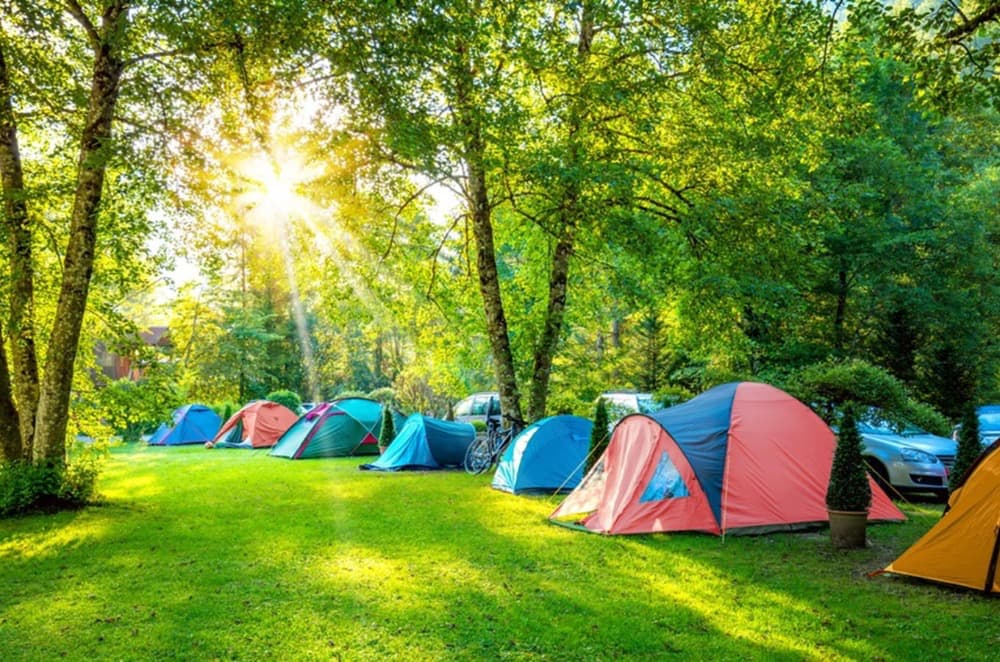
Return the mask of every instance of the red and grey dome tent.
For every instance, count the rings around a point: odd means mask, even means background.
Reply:
[[[299,419],[296,414],[281,404],[265,400],[257,400],[246,405],[230,417],[215,436],[212,443],[216,448],[270,448]]]
[[[775,530],[791,530],[829,521],[825,500],[836,442],[833,431],[805,405],[777,388],[761,383],[742,382],[720,385],[685,403],[651,415],[636,414],[626,417],[615,428],[607,450],[580,484],[549,517],[553,522],[608,534],[631,534],[676,531],[698,531],[719,535],[727,533],[759,533]],[[869,521],[901,521],[906,518],[871,479],[873,501],[869,514]]]

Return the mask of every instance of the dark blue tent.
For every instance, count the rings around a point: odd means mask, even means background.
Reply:
[[[559,415],[542,419],[528,427],[515,438],[501,456],[492,484],[492,488],[517,494],[536,492],[552,492],[574,489],[580,482],[590,442],[592,422],[581,417],[569,415]]]
[[[377,461],[359,467],[365,470],[387,471],[437,469],[462,466],[468,448],[475,438],[475,429],[471,424],[445,421],[417,414],[413,414],[407,418],[396,437]]]
[[[149,445],[162,445],[166,446],[204,443],[213,440],[222,425],[222,420],[215,412],[205,405],[191,404],[176,409],[172,415],[173,422],[172,426],[162,425],[148,441]]]

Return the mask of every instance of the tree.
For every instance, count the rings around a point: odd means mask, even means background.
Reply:
[[[872,497],[868,474],[865,470],[862,452],[863,444],[861,436],[857,429],[856,416],[853,405],[849,405],[845,409],[839,428],[837,443],[826,498],[827,507],[832,510],[852,512],[867,511],[871,504]]]
[[[387,402],[383,404],[382,412],[381,425],[378,438],[378,444],[381,450],[388,447],[395,438],[396,434],[395,425],[393,418],[393,412],[390,404]]]
[[[141,251],[150,226],[136,221],[128,206],[136,205],[144,215],[150,203],[143,181],[163,182],[164,160],[187,141],[170,139],[198,129],[181,121],[195,102],[209,97],[196,88],[213,89],[220,70],[218,54],[246,54],[248,42],[273,45],[285,37],[282,28],[299,24],[298,16],[290,16],[287,25],[280,20],[290,7],[272,14],[270,23],[261,11],[243,12],[239,4],[219,0],[178,11],[172,4],[153,4],[137,10],[126,0],[108,0],[98,3],[12,1],[0,19],[0,167],[3,190],[3,216],[11,287],[3,293],[9,316],[0,343],[9,343],[10,353],[0,356],[0,372],[11,375],[9,392],[0,382],[0,433],[19,428],[19,444],[7,437],[1,445],[9,459],[21,458],[55,466],[64,463],[68,413],[84,323],[93,289],[109,279],[130,277],[114,265]],[[245,39],[243,33],[265,24],[274,41]],[[38,146],[52,140],[56,148],[21,150],[24,137]],[[57,274],[55,287],[50,288],[46,268]],[[77,155],[74,163],[63,157],[72,151]],[[33,162],[22,162],[23,154],[30,154]],[[161,67],[169,59],[174,69]]]
[[[609,433],[610,424],[607,404],[604,398],[598,398],[595,408],[591,439],[586,470],[589,470],[602,456],[608,444],[610,432]]]
[[[958,437],[958,447],[954,463],[949,476],[949,492],[954,491],[964,478],[977,459],[983,452],[982,442],[980,438],[979,420],[977,415],[975,406],[970,403],[966,407],[961,420],[961,426]]]
[[[0,142],[0,158],[11,261],[12,288],[10,293],[12,362],[15,376],[13,387],[21,436],[22,455],[37,462],[57,465],[64,462],[67,419],[74,366],[94,263],[100,205],[108,163],[113,153],[112,128],[121,79],[127,63],[125,47],[128,42],[129,17],[125,0],[109,1],[99,21],[94,22],[76,2],[68,2],[68,13],[79,26],[93,58],[88,103],[83,117],[68,240],[63,263],[61,287],[44,370],[39,371],[36,356],[33,313],[34,269],[31,254],[32,221],[29,215],[14,110],[14,92],[5,58],[9,42],[5,39],[0,45],[0,108],[3,138]],[[9,430],[12,421],[8,419],[3,427]],[[7,365],[0,365],[0,371],[7,372]],[[21,18],[26,18],[26,10],[22,8]]]

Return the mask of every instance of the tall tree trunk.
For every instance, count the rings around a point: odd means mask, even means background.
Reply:
[[[34,306],[32,235],[29,222],[15,117],[13,110],[12,94],[5,55],[0,43],[0,168],[9,251],[10,271],[10,313],[8,329],[11,345],[11,366],[13,370],[13,396],[21,410],[13,410],[19,430],[21,450],[17,457],[31,457],[35,420],[39,394],[39,380],[36,349],[34,337]],[[13,422],[9,419],[0,421],[0,427],[7,427]],[[5,360],[3,379],[10,383]],[[0,420],[5,416],[5,412],[0,408]],[[8,454],[8,459],[16,459]]]
[[[107,164],[112,150],[112,124],[124,65],[118,50],[122,44],[127,17],[124,0],[117,0],[105,9],[99,29],[91,24],[77,7],[76,18],[86,30],[95,54],[87,119],[83,130],[69,240],[64,261],[62,283],[41,386],[33,456],[36,463],[63,463],[65,459],[65,438],[74,367],[94,263],[99,210]]]
[[[535,348],[528,414],[529,420],[534,421],[544,418],[553,361],[559,342],[562,331],[567,297],[570,260],[573,252],[573,237],[569,220],[564,221],[563,231],[554,250],[549,281],[549,296],[543,329]]]
[[[8,370],[8,364],[4,344],[4,338],[2,330],[2,324],[0,324],[0,462],[24,459],[23,448],[20,435],[18,421],[18,413],[13,403]]]
[[[580,181],[574,177],[569,182],[563,194],[559,223],[560,233],[553,255],[549,283],[549,296],[542,333],[535,346],[528,415],[532,421],[544,418],[553,361],[563,328],[567,298],[569,270],[574,244],[574,233],[578,224],[580,211]],[[569,167],[576,171],[584,156],[580,143],[584,109],[582,90],[578,90],[578,94],[573,104],[567,128],[567,139],[569,143]],[[585,2],[581,9],[577,51],[577,65],[583,68],[589,58],[594,34],[594,24],[591,6]],[[576,83],[580,86],[583,76],[582,72]]]
[[[464,161],[467,173],[467,193],[471,214],[473,234],[476,244],[477,259],[476,264],[487,329],[503,414],[516,421],[523,420],[507,320],[505,314],[496,259],[491,209],[486,178],[485,146],[479,116],[480,109],[475,106],[473,78],[474,74],[464,44],[460,43],[456,47],[457,61],[452,73],[455,77],[457,103],[456,119],[462,131],[464,142]]]
[[[469,142],[467,153],[468,185],[473,207],[472,212],[472,225],[477,248],[477,267],[481,295],[483,299],[487,330],[493,358],[502,411],[516,422],[522,420],[519,396],[507,321],[505,316],[496,261],[493,232],[483,158],[482,145],[477,126],[475,134]]]

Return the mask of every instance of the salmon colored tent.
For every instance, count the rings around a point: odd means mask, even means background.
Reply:
[[[922,578],[937,582],[961,586],[993,593],[1000,593],[1000,578],[997,573],[998,557],[1000,553],[1000,440],[988,448],[966,474],[960,485],[952,494],[943,516],[930,530],[883,571]]]
[[[683,404],[650,415],[636,414],[626,417],[615,427],[608,448],[577,488],[563,502],[550,517],[553,522],[608,534],[632,534],[675,531],[699,531],[719,535],[729,532],[755,533],[803,528],[829,521],[825,500],[836,442],[832,430],[809,408],[783,391],[765,384],[744,382],[720,385]],[[869,521],[901,521],[906,518],[874,482],[870,481],[873,497]]]
[[[298,420],[298,416],[288,408],[278,403],[265,400],[260,400],[249,403],[230,417],[215,436],[212,443],[216,447],[270,448],[275,444],[278,438]]]

